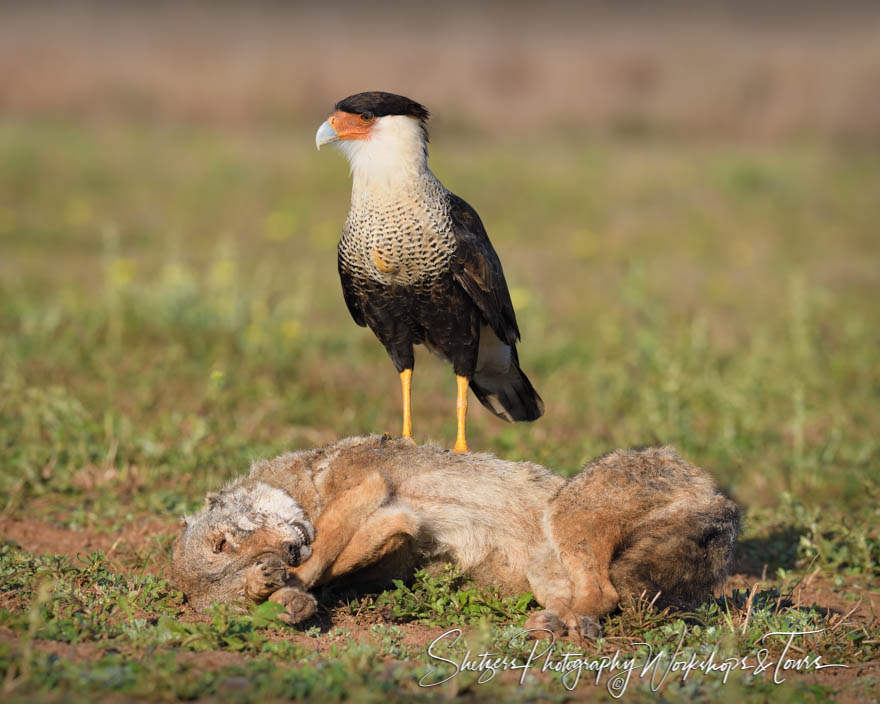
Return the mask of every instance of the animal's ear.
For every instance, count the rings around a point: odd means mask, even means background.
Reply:
[[[188,526],[188,522],[186,517],[182,516],[180,519],[179,523],[179,527],[182,528],[187,528]]]
[[[227,540],[225,535],[222,531],[214,534],[210,538],[210,542],[212,550],[215,554],[223,551],[227,545]]]
[[[220,500],[220,494],[217,492],[211,492],[206,495],[205,500],[203,505],[203,509],[210,509],[214,507]]]

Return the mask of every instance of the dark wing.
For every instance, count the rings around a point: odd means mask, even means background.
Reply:
[[[448,196],[456,246],[452,261],[452,269],[455,280],[462,286],[500,340],[512,346],[519,340],[520,336],[512,303],[499,258],[493,248],[479,216],[469,204],[450,192]]]
[[[367,324],[361,307],[359,294],[355,287],[353,278],[350,275],[344,268],[341,256],[338,260],[338,268],[344,300],[352,317],[357,324],[362,327],[366,327]]]

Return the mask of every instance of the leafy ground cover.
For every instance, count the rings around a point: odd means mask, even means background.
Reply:
[[[6,122],[0,123],[0,677],[6,701],[153,699],[380,701],[419,699],[558,701],[608,698],[608,676],[596,687],[587,671],[570,692],[564,673],[508,670],[483,683],[466,671],[431,689],[418,686],[448,674],[450,665],[427,655],[428,645],[452,628],[463,628],[463,638],[437,644],[449,660],[492,650],[526,660],[533,646],[515,638],[532,602],[476,591],[453,571],[396,585],[379,595],[323,591],[320,618],[295,632],[278,623],[270,605],[240,615],[219,607],[210,615],[193,614],[166,580],[176,519],[199,504],[204,493],[261,457],[358,433],[398,430],[398,381],[379,344],[348,319],[335,276],[335,243],[347,206],[348,178],[340,156],[312,151],[310,134]],[[765,647],[778,660],[786,644],[768,631],[803,631],[786,655],[850,666],[790,673],[774,685],[773,672],[670,676],[659,686],[666,700],[855,701],[878,696],[880,552],[880,388],[876,200],[880,161],[876,151],[808,143],[768,146],[565,138],[501,143],[443,132],[433,135],[435,173],[477,207],[502,258],[524,335],[520,358],[547,403],[547,416],[532,426],[506,426],[475,407],[469,426],[471,445],[511,459],[531,459],[571,475],[589,458],[612,448],[663,441],[706,468],[743,507],[746,519],[734,573],[719,600],[690,615],[658,611],[643,599],[605,620],[602,641],[555,645],[594,659],[616,652],[643,657],[652,649],[743,658]],[[454,385],[448,368],[420,354],[414,377],[416,439],[450,445],[454,435]],[[624,695],[637,700],[655,697],[646,681],[634,676]]]

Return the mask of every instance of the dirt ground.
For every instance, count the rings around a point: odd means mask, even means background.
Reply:
[[[95,531],[63,529],[39,520],[16,520],[0,517],[0,537],[14,541],[28,552],[62,554],[71,556],[101,550],[109,557],[138,553],[155,545],[154,538],[176,534],[177,523],[149,518],[134,523],[115,534]],[[842,619],[869,624],[880,614],[880,592],[861,590],[859,602],[853,603],[843,598],[840,585],[827,575],[822,575],[817,568],[805,576],[793,589],[790,600],[793,607],[816,605],[828,611],[831,625]],[[341,641],[357,641],[372,638],[371,627],[384,621],[375,611],[351,614],[342,609],[324,609],[318,614],[322,636],[314,637],[297,630],[284,637],[320,654],[325,653]],[[808,673],[810,681],[837,688],[864,677],[880,677],[880,663],[874,662],[847,669],[831,668]],[[33,646],[42,651],[75,660],[87,660],[101,657],[104,649],[97,643],[66,644],[58,642],[38,640]],[[412,651],[422,649],[449,629],[409,623],[401,625],[402,645]],[[223,651],[180,653],[179,658],[206,667],[217,668],[240,663],[246,659],[244,655]],[[729,592],[734,589],[750,590],[761,577],[752,569],[730,575],[724,591]],[[169,565],[163,560],[149,562],[147,571],[167,578]],[[0,642],[14,646],[18,639],[10,629],[0,628]],[[191,621],[208,620],[203,614],[187,609],[184,618]],[[345,629],[346,636],[334,635],[335,629]],[[740,559],[736,566],[750,568]],[[594,699],[590,689],[586,690],[588,699]],[[862,701],[857,698],[841,701]]]

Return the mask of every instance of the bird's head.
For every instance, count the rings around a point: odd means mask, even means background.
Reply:
[[[355,177],[390,178],[394,175],[414,169],[424,168],[426,164],[428,135],[426,125],[430,113],[424,106],[406,97],[390,93],[376,91],[356,94],[337,102],[333,112],[317,131],[315,143],[318,148],[332,142],[348,157]]]

